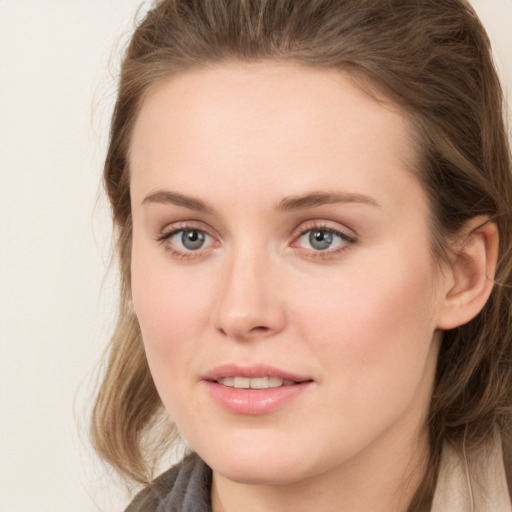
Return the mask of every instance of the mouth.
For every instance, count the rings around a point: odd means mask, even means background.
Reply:
[[[303,376],[275,367],[264,364],[253,364],[249,366],[234,364],[224,364],[213,369],[202,378],[209,382],[219,384],[223,386],[238,389],[249,389],[260,390],[278,388],[286,386],[290,386],[314,381],[308,376]]]
[[[271,366],[258,364],[249,366],[233,364],[227,364],[215,368],[203,377],[209,395],[217,405],[227,412],[240,415],[263,415],[285,408],[291,401],[300,400],[301,395],[307,395],[314,387],[314,380],[308,377],[302,376]]]
[[[288,379],[284,379],[279,377],[270,376],[260,377],[253,377],[253,378],[241,376],[236,376],[232,377],[225,377],[214,381],[224,386],[239,389],[253,389],[258,390],[274,388],[278,388],[284,386],[292,386],[300,383],[300,382]]]

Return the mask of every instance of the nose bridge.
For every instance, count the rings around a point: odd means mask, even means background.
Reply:
[[[262,335],[267,336],[278,332],[283,329],[285,321],[284,305],[280,297],[273,274],[275,269],[270,260],[268,252],[255,248],[252,244],[248,244],[243,247],[234,248],[226,258],[221,276],[220,294],[217,298],[213,321],[217,329],[223,334],[236,339],[243,339]]]

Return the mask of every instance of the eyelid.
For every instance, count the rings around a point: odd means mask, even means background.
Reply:
[[[212,250],[218,241],[218,237],[212,233],[212,230],[201,222],[197,221],[179,221],[165,226],[155,238],[174,258],[185,260],[189,260],[203,257],[207,251]],[[183,250],[176,247],[170,243],[171,238],[178,233],[184,231],[193,231],[195,230],[205,234],[212,239],[213,242],[206,247],[195,250]]]
[[[168,237],[177,232],[187,230],[195,230],[203,232],[216,239],[216,235],[213,234],[211,229],[203,223],[199,221],[192,221],[181,221],[169,224],[163,227],[160,231],[156,238],[158,242],[159,241],[167,239]]]
[[[317,219],[303,222],[294,231],[292,237],[295,239],[303,235],[309,231],[317,229],[318,230],[324,230],[328,232],[338,233],[349,240],[354,242],[358,240],[358,235],[353,230],[334,222]]]
[[[337,222],[335,227],[332,222],[323,220],[316,219],[303,223],[294,231],[291,246],[295,248],[305,256],[312,259],[326,259],[333,258],[345,251],[350,249],[358,240],[357,234],[352,230],[338,224]],[[346,243],[339,247],[333,249],[317,250],[305,248],[296,245],[302,236],[313,230],[323,231],[335,234],[341,237]]]

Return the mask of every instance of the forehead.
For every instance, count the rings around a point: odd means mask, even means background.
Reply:
[[[393,170],[408,170],[414,168],[417,158],[411,125],[399,108],[382,96],[377,100],[356,86],[350,75],[338,71],[269,62],[247,64],[233,63],[180,73],[161,83],[145,99],[134,129],[130,149],[131,184],[136,195],[141,187],[147,192],[164,185],[169,181],[191,192],[203,187],[207,190],[212,181],[223,179],[242,185],[242,179],[249,188],[258,186],[270,179],[276,184],[287,182],[287,194],[301,193],[303,187],[322,188],[341,185],[350,189],[365,187],[375,188],[388,181]]]

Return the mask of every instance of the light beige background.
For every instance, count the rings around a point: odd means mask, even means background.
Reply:
[[[85,436],[86,412],[90,402],[90,377],[112,329],[116,306],[116,275],[106,270],[110,251],[110,226],[105,202],[101,197],[99,184],[120,49],[127,40],[138,5],[145,4],[140,0],[0,0],[0,512],[51,512],[120,511],[127,501],[92,455]],[[491,36],[506,89],[512,93],[512,0],[473,0]]]

